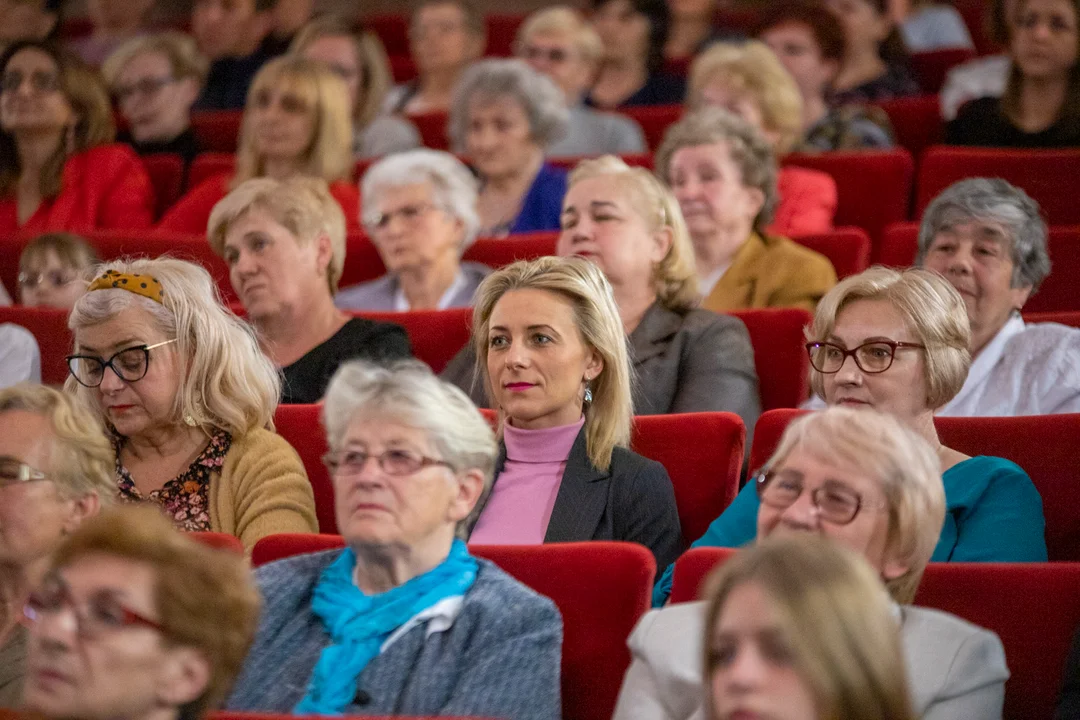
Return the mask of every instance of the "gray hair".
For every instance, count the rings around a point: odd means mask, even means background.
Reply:
[[[449,114],[448,133],[455,151],[464,152],[470,102],[477,94],[488,99],[508,97],[521,104],[529,120],[532,139],[539,145],[545,148],[565,135],[569,122],[569,112],[564,94],[550,78],[534,70],[524,61],[516,59],[487,59],[474,64],[464,73],[455,90]]]
[[[423,148],[390,155],[372,165],[366,172],[361,182],[363,222],[367,227],[376,223],[375,212],[378,196],[384,188],[425,183],[431,187],[434,204],[463,223],[464,229],[461,252],[475,241],[481,224],[477,209],[478,182],[465,165],[450,153]]]
[[[926,209],[919,231],[916,265],[922,265],[934,239],[940,232],[961,223],[972,221],[990,223],[1001,226],[1006,232],[1013,266],[1012,287],[1031,287],[1034,293],[1050,273],[1051,264],[1047,248],[1047,225],[1041,214],[1039,204],[1021,189],[1000,178],[971,178],[954,183],[935,198]]]
[[[688,114],[668,128],[662,142],[655,155],[655,171],[666,185],[671,186],[671,161],[677,151],[684,148],[721,143],[727,144],[732,160],[739,169],[742,185],[759,189],[763,193],[764,202],[753,223],[754,230],[761,233],[770,222],[779,203],[779,195],[777,187],[778,167],[772,148],[762,135],[748,123],[727,111],[713,107],[704,107]]]
[[[342,364],[335,373],[327,388],[322,416],[330,451],[340,450],[348,426],[359,415],[396,420],[405,425],[425,431],[439,456],[457,472],[474,469],[482,471],[484,478],[484,489],[472,514],[458,525],[459,533],[474,522],[493,483],[495,465],[499,451],[492,428],[466,394],[455,386],[440,379],[422,362],[410,358],[382,366],[360,361],[352,361]]]

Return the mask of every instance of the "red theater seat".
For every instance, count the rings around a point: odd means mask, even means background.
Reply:
[[[684,110],[683,105],[669,105],[665,106],[647,106],[635,107],[620,109],[620,113],[636,121],[642,128],[649,149],[655,151],[662,141],[667,128],[682,117]]]
[[[1080,311],[1075,311],[1071,312],[1057,312],[1035,313],[1024,312],[1023,317],[1026,323],[1041,323],[1050,322],[1062,324],[1075,328],[1080,328]]]
[[[216,110],[214,111],[197,111],[192,113],[191,122],[199,148],[205,152],[216,152],[233,153],[237,150],[239,135],[242,123],[243,111],[239,110]]]
[[[392,55],[388,56],[392,78],[395,83],[406,83],[416,78],[417,74],[415,63],[410,55]]]
[[[896,99],[876,103],[889,117],[898,145],[906,149],[917,159],[927,147],[943,142],[944,137],[944,124],[941,116],[940,103],[937,95],[923,95]]]
[[[388,55],[409,55],[408,28],[408,17],[403,14],[380,14],[367,17],[362,21],[362,27],[376,34],[382,42]]]
[[[628,543],[590,542],[586,543],[561,543],[533,546],[470,546],[475,555],[489,560],[530,588],[554,600],[563,618],[562,685],[563,717],[567,720],[610,720],[621,683],[630,658],[625,639],[649,606],[655,566],[652,556],[643,546]],[[338,537],[303,535],[279,535],[265,538],[257,543],[253,551],[253,563],[257,565],[291,555],[341,547],[344,542]]]
[[[68,373],[65,357],[72,353],[73,343],[71,334],[67,327],[68,311],[50,308],[30,308],[19,306],[0,306],[0,323],[13,323],[31,331],[39,345],[42,382],[51,385],[61,385],[67,377]]]
[[[619,156],[626,164],[632,167],[642,167],[649,170],[653,170],[653,156],[651,152],[624,154]],[[550,158],[547,161],[552,165],[570,170],[576,167],[581,161],[597,157],[596,155],[582,155],[577,156]]]
[[[472,312],[471,308],[451,308],[444,310],[376,313],[372,312],[352,313],[355,315],[383,322],[391,322],[403,326],[408,333],[414,356],[428,364],[435,373],[440,373],[446,364],[469,342]]]
[[[337,527],[334,506],[332,481],[322,459],[328,449],[324,428],[320,419],[321,405],[311,404],[286,405],[278,405],[274,417],[275,429],[297,452],[304,466],[313,490],[317,518],[320,532],[336,537]],[[258,557],[259,548],[257,544],[252,558]]]
[[[947,48],[938,50],[911,54],[910,59],[911,68],[923,91],[929,93],[938,93],[943,85],[948,71],[954,67],[970,60],[976,56],[974,50],[967,48]]]
[[[871,241],[865,231],[855,226],[845,228],[837,228],[828,233],[794,237],[793,241],[827,257],[833,266],[839,279],[843,279],[851,275],[857,274],[870,267]]]
[[[205,152],[196,156],[189,167],[187,188],[192,190],[208,179],[224,174],[232,175],[235,170],[235,154],[226,152]]]
[[[179,198],[182,192],[184,176],[184,166],[183,159],[177,154],[161,153],[141,156],[142,161],[153,186],[155,194],[155,219],[160,218]]]
[[[487,43],[485,56],[508,57],[513,55],[513,44],[519,29],[525,18],[523,14],[488,14],[486,18],[487,30]]]
[[[423,114],[409,115],[408,119],[415,125],[425,146],[434,150],[450,150],[450,142],[447,130],[448,115],[443,112],[432,112]]]
[[[753,348],[763,410],[796,407],[809,396],[808,370],[809,360],[804,347],[805,341],[803,330],[813,319],[807,310],[792,308],[770,308],[734,311],[729,314],[742,320],[747,328]]]
[[[1080,435],[1080,413],[1047,416],[958,418],[940,417],[935,419],[940,438],[945,445],[970,456],[987,455],[1003,457],[1016,463],[1028,473],[1042,497],[1049,557],[1050,561],[1080,561],[1080,485],[1076,478],[1076,468],[1080,467],[1080,446],[1075,442]],[[772,453],[788,423],[804,411],[792,410],[780,410],[762,414],[756,426],[750,456],[750,468],[760,468]]]
[[[202,532],[192,532],[191,535],[197,541],[215,549],[226,550],[242,556],[245,553],[243,543],[235,536],[225,533],[204,531]]]

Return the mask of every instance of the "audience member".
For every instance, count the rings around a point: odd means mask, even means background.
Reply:
[[[313,494],[300,458],[285,440],[270,430],[281,382],[273,365],[261,353],[253,331],[221,304],[208,272],[196,264],[169,258],[109,262],[74,307],[68,323],[74,334],[75,354],[67,359],[71,374],[65,387],[84,405],[103,417],[114,441],[117,490],[124,501],[154,503],[183,530],[224,532],[238,537],[248,550],[262,537],[279,532],[316,532]]]
[[[946,496],[947,516],[931,560],[938,562],[1038,562],[1047,560],[1041,497],[1024,470],[1006,459],[985,455],[969,457],[941,444],[932,417],[960,391],[970,366],[970,330],[961,295],[937,273],[918,269],[901,272],[877,266],[842,281],[822,299],[808,333],[812,390],[828,404],[878,410],[892,415],[924,437],[938,452]],[[752,539],[759,501],[749,483],[695,545],[737,547]],[[670,587],[670,569],[659,582],[653,601],[662,601]]]
[[[349,316],[334,307],[333,300],[345,261],[344,218],[322,180],[299,177],[281,181],[265,178],[246,181],[215,206],[210,218],[208,236],[212,248],[229,266],[231,283],[256,331],[263,351],[283,375],[282,403],[318,403],[339,364],[354,358],[385,360],[409,357],[409,342],[402,327]]]
[[[187,167],[201,150],[191,124],[191,109],[207,77],[208,65],[189,36],[176,32],[139,37],[123,44],[103,62],[102,73],[128,126],[120,133],[119,140],[130,144],[140,156],[165,153],[180,155]]]
[[[554,6],[536,12],[528,16],[518,31],[514,52],[535,70],[550,77],[564,93],[569,110],[569,119],[566,135],[548,146],[547,155],[554,157],[607,154],[621,154],[645,152],[647,148],[642,130],[638,124],[629,118],[615,113],[601,112],[584,105],[585,94],[592,85],[604,53],[603,45],[598,35],[580,12],[567,6]]]
[[[501,237],[509,234],[558,229],[562,202],[566,189],[566,171],[544,163],[545,148],[565,133],[568,120],[568,112],[561,92],[551,79],[533,70],[521,60],[489,59],[477,63],[466,72],[455,92],[447,127],[454,150],[467,157],[481,181],[477,205],[482,237]]]
[[[23,384],[0,391],[0,708],[10,709],[20,706],[26,669],[27,629],[19,622],[24,602],[46,574],[54,549],[84,521],[113,499],[115,488],[112,478],[112,452],[98,419],[58,390],[39,385]]]
[[[24,41],[43,41],[54,37],[59,23],[60,10],[63,0],[0,0],[0,52],[4,52],[9,44]]]
[[[942,116],[945,121],[953,120],[961,106],[972,100],[984,97],[1000,97],[1004,91],[1011,67],[1011,60],[1008,54],[999,53],[975,58],[949,70],[939,94]],[[986,36],[999,48],[1008,47],[1013,15],[1016,7],[1016,0],[990,0],[984,20]]]
[[[249,179],[263,177],[280,180],[298,176],[321,178],[330,184],[330,191],[344,213],[347,230],[359,230],[359,193],[351,178],[353,168],[352,137],[348,91],[343,81],[321,63],[299,57],[284,57],[271,60],[260,70],[251,87],[240,135],[234,174],[211,177],[193,189],[166,213],[158,225],[159,229],[198,234],[205,234],[211,210],[230,191]]]
[[[89,65],[97,68],[118,48],[137,37],[147,34],[152,12],[156,4],[156,0],[88,0],[86,3],[87,15],[92,25],[91,34],[67,41],[67,47]]]
[[[70,310],[78,299],[83,295],[90,280],[92,270],[99,260],[93,248],[81,237],[67,233],[47,233],[39,236],[27,244],[20,255],[18,285],[20,304],[29,307],[49,307]]]
[[[386,98],[385,109],[392,114],[419,114],[449,111],[456,88],[466,68],[483,54],[486,43],[486,27],[483,13],[469,0],[421,0],[412,16],[409,32],[410,52],[417,71],[417,79],[394,87]]]
[[[482,499],[469,539],[477,544],[528,544],[571,541],[608,540],[636,542],[650,549],[660,567],[674,561],[683,546],[672,484],[663,466],[628,450],[632,417],[631,378],[625,335],[609,284],[597,266],[580,258],[547,258],[515,263],[490,275],[479,288],[473,319],[473,342],[478,367],[493,406],[499,408],[501,448],[492,491]]]
[[[335,304],[343,309],[385,311],[431,310],[471,306],[476,289],[492,269],[484,265],[460,260],[463,253],[475,240],[480,223],[476,208],[478,183],[464,164],[449,153],[419,148],[385,158],[369,168],[362,181],[363,206],[367,209],[364,225],[382,260],[387,272],[383,277],[342,290],[336,295]]]
[[[80,232],[103,228],[145,229],[153,222],[154,198],[151,183],[137,156],[126,146],[111,144],[116,133],[107,94],[97,75],[73,56],[46,43],[22,42],[11,45],[0,58],[0,236],[31,236],[50,231]]]
[[[812,311],[820,298],[836,283],[836,274],[827,258],[765,230],[778,204],[776,162],[767,141],[746,122],[719,108],[704,108],[694,112],[670,127],[656,155],[655,167],[661,179],[671,187],[682,209],[694,247],[700,290],[704,297],[703,308],[716,311],[761,307],[801,307]]]
[[[769,48],[761,42],[753,40],[738,44],[719,43],[695,59],[690,71],[688,106],[693,110],[708,106],[718,107],[740,118],[755,128],[769,142],[778,160],[793,149],[803,134],[803,117],[802,102],[797,85]],[[831,176],[821,171],[793,166],[782,166],[777,173],[778,202],[768,233],[780,235],[800,235],[826,232],[832,229],[837,203],[836,183]]]
[[[249,89],[261,67],[273,57],[263,44],[274,23],[272,15],[276,0],[193,0],[191,18],[191,31],[201,52],[210,62],[209,72],[202,94],[194,106],[199,110],[229,110],[242,108],[249,97]]]
[[[12,323],[0,323],[0,389],[25,382],[36,383],[41,381],[40,362],[40,352],[35,337],[27,329]]]
[[[305,26],[293,41],[291,51],[304,57],[324,63],[343,80],[348,88],[353,122],[353,154],[358,159],[378,158],[394,153],[415,148],[421,145],[420,135],[413,125],[399,116],[384,114],[381,110],[392,81],[389,62],[381,41],[374,33],[367,31],[356,34],[345,21],[325,16]]]
[[[313,21],[315,9],[315,0],[275,0],[270,13],[269,31],[260,45],[260,49],[272,57],[284,54],[290,51],[296,38],[306,25]]]
[[[965,104],[946,128],[946,140],[949,144],[1012,147],[1068,147],[1080,145],[1080,0],[1017,0],[1010,41],[1011,70],[1002,96],[976,99]]]
[[[718,0],[668,0],[667,4],[670,13],[669,32],[664,47],[664,57],[668,60],[680,61],[688,59],[702,52],[712,43],[720,41],[736,42],[745,39],[740,33],[717,27],[715,23],[717,10],[720,4]]]
[[[947,0],[939,2],[935,0],[913,0],[910,4],[907,15],[899,26],[900,31],[906,50],[911,53],[920,53],[948,49],[968,49],[974,51],[974,44],[963,18],[956,8]]]
[[[839,71],[834,80],[832,102],[839,106],[854,103],[862,104],[919,94],[920,88],[907,67],[907,54],[893,19],[889,0],[825,0],[826,4],[840,18],[845,34],[845,55]]]
[[[946,720],[952,718],[1001,718],[1007,672],[1002,644],[994,634],[944,613],[910,605],[942,529],[946,501],[938,458],[932,446],[898,419],[878,412],[833,407],[795,420],[787,429],[770,459],[749,484],[762,501],[756,512],[756,539],[785,537],[802,545],[817,535],[861,554],[880,578],[891,597],[901,636],[913,710],[924,720]],[[677,720],[698,716],[700,699],[682,689],[698,683],[701,671],[696,663],[705,603],[686,603],[648,613],[628,640],[634,659],[626,677],[615,715],[616,720],[643,718]]]
[[[25,707],[32,716],[52,720],[76,717],[88,720],[130,719],[200,720],[224,700],[251,644],[258,620],[259,600],[244,559],[228,550],[211,548],[178,533],[156,511],[129,507],[111,510],[85,523],[58,550],[53,568],[27,602],[26,615],[29,631]]]
[[[587,104],[609,110],[632,107],[681,104],[685,91],[685,83],[682,78],[664,72],[664,51],[669,37],[670,11],[665,0],[591,0],[593,13],[591,20],[603,43],[604,56],[594,83],[586,99]]]
[[[939,272],[958,290],[964,302],[971,327],[971,368],[961,391],[936,414],[1001,416],[1038,415],[1080,412],[1080,330],[1055,323],[1026,324],[1019,312],[1050,272],[1050,259],[1047,252],[1047,228],[1036,203],[1024,191],[1003,180],[978,178],[957,182],[937,197],[925,211],[920,232],[917,265]]]
[[[839,106],[831,103],[832,85],[843,61],[846,44],[843,28],[835,15],[822,5],[801,0],[789,0],[778,3],[766,12],[757,29],[756,36],[770,48],[794,80],[802,100],[801,138],[794,147],[795,151],[814,152],[892,147],[894,141],[890,121],[884,111],[877,107],[854,104]],[[765,97],[775,94],[766,90]]]
[[[459,390],[437,379],[420,362],[408,361],[384,368],[349,362],[333,377],[323,414],[330,451],[325,458],[334,483],[336,519],[347,548],[300,556],[265,565],[256,572],[266,605],[252,652],[229,702],[230,709],[313,714],[505,717],[526,720],[555,720],[560,717],[561,618],[554,604],[511,578],[491,562],[473,557],[459,536],[491,482],[497,451],[489,424]]]

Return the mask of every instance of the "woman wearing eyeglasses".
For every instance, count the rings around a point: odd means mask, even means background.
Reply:
[[[91,270],[99,261],[93,248],[81,237],[68,233],[57,232],[42,234],[27,244],[20,255],[18,285],[20,304],[30,307],[51,307],[69,310],[85,291]]]
[[[13,708],[19,705],[25,669],[27,633],[19,621],[26,597],[45,575],[53,552],[67,534],[113,499],[115,488],[112,472],[113,453],[97,419],[62,392],[40,385],[23,384],[0,391],[0,708]]]
[[[74,335],[74,354],[67,359],[71,375],[64,388],[103,419],[114,443],[116,491],[124,501],[154,503],[183,530],[224,532],[238,537],[248,550],[263,536],[278,532],[317,532],[312,491],[300,458],[284,439],[270,430],[282,385],[276,367],[262,354],[253,331],[217,301],[216,289],[207,271],[198,265],[170,258],[124,260],[107,263],[74,308],[68,321]]]
[[[473,557],[461,538],[480,498],[490,490],[498,450],[491,427],[462,391],[436,378],[422,362],[405,360],[387,368],[356,362],[342,366],[331,383],[322,415],[330,451],[326,458],[334,488],[336,517],[346,548],[298,556],[261,566],[256,576],[265,601],[257,638],[228,704],[228,710],[320,715],[501,717],[519,720],[555,720],[560,717],[561,618],[555,606],[487,561]]]
[[[810,332],[811,386],[828,405],[877,410],[894,416],[921,435],[936,450],[943,475],[947,506],[945,522],[931,560],[937,562],[1031,562],[1047,560],[1042,500],[1024,469],[1003,458],[982,455],[971,458],[942,444],[933,423],[934,413],[961,391],[970,365],[970,330],[965,305],[959,293],[940,275],[925,270],[896,271],[876,266],[837,284],[819,303]],[[759,502],[749,483],[730,506],[693,545],[738,547],[753,539]],[[671,568],[657,582],[653,604],[662,604],[670,593]]]

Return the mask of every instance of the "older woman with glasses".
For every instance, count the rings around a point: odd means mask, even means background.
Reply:
[[[323,416],[330,451],[326,459],[334,485],[336,518],[347,548],[285,559],[262,567],[255,573],[266,603],[254,647],[227,707],[231,710],[333,715],[385,715],[506,717],[524,720],[555,720],[560,717],[559,683],[561,620],[553,603],[520,584],[492,563],[472,557],[461,536],[481,497],[490,490],[498,450],[489,424],[461,391],[435,377],[421,362],[404,361],[387,368],[355,362],[341,367],[330,385]]]
[[[1007,672],[1001,641],[992,633],[947,614],[911,605],[926,566],[935,550],[945,520],[948,488],[942,485],[939,455],[920,433],[896,417],[873,411],[834,407],[799,418],[787,428],[775,452],[741,495],[754,499],[747,540],[774,542],[781,537],[802,547],[823,537],[862,556],[880,579],[877,591],[890,599],[902,645],[912,709],[922,720],[952,720],[960,718],[1001,718]],[[693,690],[702,683],[701,648],[706,615],[705,602],[677,604],[646,614],[628,640],[633,656],[615,712],[615,720],[682,720],[701,717],[702,696]],[[807,592],[828,593],[825,577],[815,576],[807,581]]]
[[[936,562],[1030,562],[1047,560],[1041,497],[1028,476],[1020,466],[1002,458],[983,455],[971,458],[941,444],[933,420],[935,413],[960,392],[970,367],[970,330],[961,295],[938,274],[922,270],[897,271],[876,267],[842,281],[822,299],[808,333],[812,388],[828,404],[889,413],[920,434],[936,450],[945,488],[947,515],[931,559]],[[738,547],[753,539],[759,502],[750,483],[694,545]],[[670,590],[671,572],[669,568],[656,586],[653,602],[662,603]]]

